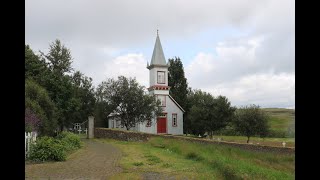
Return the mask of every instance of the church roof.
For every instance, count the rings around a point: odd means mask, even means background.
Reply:
[[[151,61],[150,66],[147,67],[158,66],[167,66],[165,67],[169,66],[167,65],[165,57],[163,51],[162,47],[158,33],[157,34],[156,40],[155,44],[152,57]]]

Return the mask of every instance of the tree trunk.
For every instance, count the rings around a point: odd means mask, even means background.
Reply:
[[[211,130],[210,132],[209,136],[210,134],[210,138],[212,141],[213,137],[213,132]]]
[[[248,136],[247,143],[249,143],[250,136]]]

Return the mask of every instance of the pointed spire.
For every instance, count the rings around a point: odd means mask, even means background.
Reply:
[[[157,35],[155,44],[152,57],[150,66],[153,65],[158,65],[167,66],[166,60],[164,55],[160,40],[158,32],[158,29],[157,31]]]

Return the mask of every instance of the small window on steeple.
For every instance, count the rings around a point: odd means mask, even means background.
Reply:
[[[165,84],[165,72],[163,71],[158,71],[157,74],[157,83],[160,84]]]

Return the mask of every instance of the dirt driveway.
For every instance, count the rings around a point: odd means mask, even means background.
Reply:
[[[72,154],[68,157],[67,161],[61,162],[52,162],[37,164],[26,164],[25,169],[25,175],[26,179],[106,179],[110,176],[115,174],[121,172],[122,170],[117,163],[121,156],[121,151],[115,147],[109,144],[94,140],[83,139],[84,147],[78,151]]]

